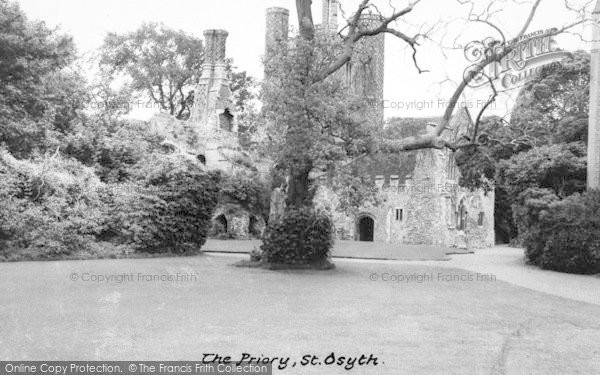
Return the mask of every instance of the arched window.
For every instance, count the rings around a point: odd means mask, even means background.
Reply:
[[[448,196],[447,195],[445,199],[446,205],[446,218],[445,216],[446,223],[449,228],[455,228],[457,223],[457,219],[456,210],[457,210],[455,202],[452,197]]]
[[[484,222],[484,212],[479,212],[478,217],[478,226],[481,227],[483,226]]]

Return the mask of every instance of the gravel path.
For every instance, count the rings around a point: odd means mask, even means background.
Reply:
[[[525,264],[523,249],[510,247],[502,245],[487,249],[476,250],[474,254],[464,254],[451,255],[451,259],[445,262],[433,261],[423,261],[411,262],[399,261],[398,264],[425,265],[439,267],[459,268],[475,272],[493,274],[500,280],[536,291],[584,302],[600,305],[600,276],[569,274],[545,270]]]

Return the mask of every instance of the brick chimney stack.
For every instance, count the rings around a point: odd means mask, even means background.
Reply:
[[[224,30],[218,30],[213,29],[209,30],[205,30],[203,34],[205,39],[205,64],[224,64],[226,56],[226,41],[228,34],[228,32]]]
[[[289,10],[279,7],[274,7],[266,9],[266,23],[265,46],[265,54],[269,54],[269,51],[277,50],[281,43],[287,43],[289,30]]]
[[[235,132],[235,124],[233,120],[234,110],[231,91],[226,69],[226,41],[229,33],[224,30],[209,29],[204,31],[205,45],[205,56],[200,79],[195,91],[194,100],[194,105],[191,111],[190,121],[194,123],[197,130],[203,139],[207,139],[219,132]]]

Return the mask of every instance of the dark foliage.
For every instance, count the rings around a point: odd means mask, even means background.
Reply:
[[[329,217],[308,208],[286,210],[280,222],[269,224],[263,237],[262,252],[262,260],[269,263],[288,264],[316,264],[326,261],[333,244],[333,223]]]
[[[120,195],[113,203],[115,210],[115,219],[112,228],[117,228],[121,240],[131,244],[138,252],[186,254],[197,252],[205,244],[214,208],[218,200],[218,188],[221,177],[219,173],[206,173],[194,164],[170,161],[161,163],[147,171],[147,176],[142,190],[125,198],[126,202],[120,202],[124,198]]]
[[[553,201],[537,213],[538,224],[530,222],[531,228],[528,233],[525,243],[527,250],[527,257],[530,262],[543,268],[563,272],[583,274],[593,274],[600,273],[600,211],[600,191],[589,191],[583,194],[575,194],[559,201]],[[536,200],[528,202],[528,206],[535,207],[529,213],[535,213]]]

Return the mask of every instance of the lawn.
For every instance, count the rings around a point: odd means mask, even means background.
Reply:
[[[258,355],[291,357],[288,367],[279,374],[507,374],[594,373],[600,366],[600,306],[547,295],[498,281],[476,281],[477,275],[462,270],[414,265],[337,260],[334,271],[271,271],[230,266],[241,257],[203,255],[195,257],[139,259],[0,263],[0,360],[200,360],[203,353],[219,353],[237,358],[244,352]],[[349,372],[334,366],[300,366],[303,355],[315,355],[322,359],[332,352],[346,356],[375,355],[379,366],[356,367]],[[433,274],[433,282],[385,282],[381,277]],[[80,280],[95,275],[117,275],[134,274],[131,281],[100,283]],[[138,275],[178,275],[182,278],[190,276],[188,281],[141,281]],[[438,272],[445,278],[461,278],[468,281],[438,281]]]

